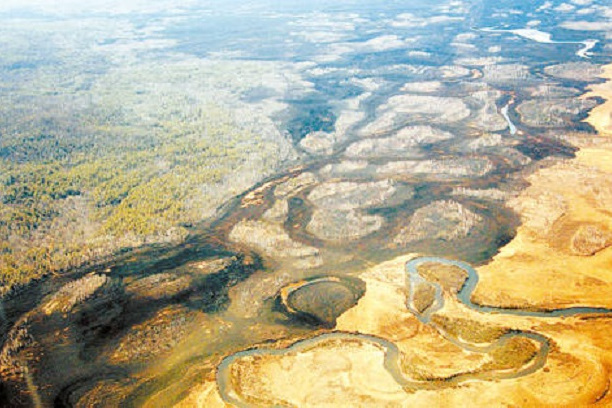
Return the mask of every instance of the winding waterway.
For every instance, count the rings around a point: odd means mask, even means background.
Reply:
[[[565,317],[583,314],[612,314],[612,309],[597,307],[579,306],[560,309],[544,310],[533,310],[506,308],[482,305],[476,304],[471,301],[472,294],[478,284],[479,276],[475,269],[470,265],[464,262],[437,257],[421,257],[411,260],[406,264],[406,268],[408,275],[418,274],[417,268],[421,265],[428,263],[437,263],[460,268],[466,272],[468,276],[464,284],[458,293],[458,299],[466,306],[475,311],[483,313],[493,313],[544,318],[549,317]]]
[[[302,41],[292,34],[318,26],[321,14],[275,19],[256,10],[249,17],[241,11],[235,21],[250,21],[248,27],[215,20],[203,25],[200,17],[174,30],[181,49],[202,56],[223,47],[222,40],[237,44],[250,35],[244,59],[271,60],[286,58],[301,65],[295,72],[308,92],[287,91],[281,100],[288,106],[278,118],[279,128],[291,135],[296,157],[271,170],[263,181],[220,206],[215,217],[195,226],[183,244],[137,248],[90,267],[82,268],[30,289],[7,305],[0,303],[0,326],[32,310],[31,329],[41,340],[40,362],[32,359],[28,389],[39,388],[43,405],[76,406],[92,396],[117,393],[125,406],[141,406],[151,398],[153,406],[170,406],[215,369],[219,393],[225,402],[240,407],[251,406],[234,387],[233,365],[245,357],[282,356],[312,349],[330,341],[360,340],[385,351],[381,363],[399,385],[410,391],[451,386],[470,380],[487,381],[522,377],[542,369],[549,355],[551,341],[542,334],[520,330],[497,331],[483,343],[472,343],[448,331],[433,315],[444,309],[449,294],[416,271],[426,262],[458,267],[468,274],[457,294],[458,301],[476,313],[548,318],[612,313],[612,309],[584,305],[554,310],[516,309],[476,304],[471,299],[480,276],[470,264],[445,258],[460,258],[476,264],[486,262],[513,237],[520,218],[503,204],[523,187],[523,179],[537,166],[530,164],[550,156],[569,157],[574,150],[560,141],[573,118],[563,116],[556,128],[529,126],[511,105],[544,100],[538,89],[553,89],[552,97],[569,100],[585,86],[581,78],[559,78],[541,73],[540,67],[591,57],[598,64],[598,53],[590,53],[598,42],[592,32],[555,40],[549,32],[527,28],[514,30],[481,29],[494,35],[470,36],[471,27],[527,27],[526,21],[487,20],[493,8],[474,9],[469,20],[452,18],[440,31],[434,13],[423,9],[422,27],[403,26],[401,15],[411,4],[386,2],[367,6],[352,1],[329,14],[330,22],[356,30],[329,44]],[[361,286],[350,282],[368,268],[408,252],[438,255],[413,259],[406,264],[407,308],[423,323],[462,350],[476,353],[505,352],[516,338],[534,345],[533,353],[507,369],[485,369],[422,381],[409,378],[396,343],[375,335],[335,331],[335,318],[359,300]],[[45,297],[87,273],[103,271],[116,289],[85,300],[67,318],[51,320],[41,312]],[[263,84],[244,93],[244,102],[256,106],[274,102]],[[420,284],[433,285],[432,301],[426,310],[414,309],[415,289]],[[494,121],[477,120],[482,101],[472,101],[474,91],[486,90],[486,108],[497,107]],[[306,136],[319,134],[319,149],[302,142]],[[79,316],[101,315],[101,329]],[[265,347],[278,339],[296,341],[287,347]],[[78,333],[62,344],[55,335],[61,331]],[[351,14],[333,15],[344,9],[365,16],[359,24]],[[179,329],[162,332],[158,321]],[[314,189],[328,198],[311,201]],[[129,358],[108,360],[127,349]],[[107,311],[107,305],[121,305],[122,311]],[[282,41],[293,36],[293,40],[285,51]],[[213,268],[218,260],[229,262],[225,267]],[[553,33],[552,20],[541,28]],[[516,36],[545,45],[516,41]],[[269,35],[261,36],[260,27],[270,28]],[[26,387],[16,381],[15,394]],[[403,132],[411,126],[421,132]],[[397,42],[398,48],[380,47]],[[313,5],[296,2],[307,10]],[[107,295],[106,303],[95,303]]]
[[[512,135],[516,134],[517,130],[516,126],[514,124],[511,120],[508,113],[510,102],[504,106],[501,110],[501,113],[504,118],[507,122],[509,127],[510,134]]]
[[[400,363],[400,352],[397,346],[392,342],[380,337],[366,334],[342,332],[329,332],[295,342],[285,349],[255,348],[246,350],[230,355],[223,359],[217,369],[216,381],[220,395],[224,401],[241,408],[246,408],[254,406],[243,400],[233,387],[231,368],[234,363],[246,357],[281,356],[291,353],[303,352],[316,347],[324,342],[336,340],[361,340],[377,346],[384,350],[384,366],[396,382],[408,392],[420,389],[437,389],[470,380],[479,379],[485,381],[517,378],[534,373],[545,365],[550,348],[550,340],[541,334],[519,330],[510,330],[489,344],[474,344],[452,336],[431,321],[431,316],[444,307],[443,291],[439,284],[431,282],[435,287],[435,300],[429,308],[421,313],[410,307],[414,294],[413,285],[426,280],[419,275],[418,267],[425,264],[434,263],[460,268],[467,273],[467,277],[457,296],[458,300],[470,309],[480,313],[491,313],[546,318],[562,317],[589,314],[612,314],[612,309],[584,306],[559,309],[538,311],[487,306],[476,304],[471,301],[471,296],[478,282],[478,274],[472,266],[464,262],[438,257],[420,257],[408,261],[405,266],[407,275],[408,297],[407,307],[424,323],[432,325],[450,342],[470,352],[487,353],[504,346],[510,340],[517,337],[527,338],[539,344],[536,354],[528,363],[516,370],[494,370],[483,372],[466,372],[446,378],[421,381],[407,378],[402,371]]]
[[[558,41],[552,40],[552,35],[549,33],[531,28],[517,29],[501,29],[483,28],[479,31],[497,33],[511,33],[520,37],[544,44],[556,44],[583,45],[580,49],[575,52],[575,55],[581,58],[588,59],[590,58],[590,50],[594,48],[599,41],[595,39],[589,39],[582,41]]]
[[[311,349],[324,342],[334,340],[361,340],[377,346],[384,350],[384,358],[383,365],[396,382],[407,391],[414,391],[420,389],[427,389],[432,390],[454,385],[470,380],[479,379],[496,380],[515,378],[530,374],[543,367],[545,363],[549,348],[549,343],[545,337],[534,333],[509,333],[502,336],[494,343],[477,351],[485,353],[497,347],[511,338],[520,335],[531,339],[541,344],[537,354],[528,364],[517,371],[504,371],[469,373],[464,373],[440,380],[441,379],[419,381],[406,378],[400,367],[400,360],[401,352],[395,344],[380,337],[360,333],[332,332],[322,334],[315,337],[299,341],[284,349],[273,349],[265,348],[245,350],[231,355],[225,358],[217,368],[217,385],[221,398],[226,402],[240,408],[251,408],[255,405],[243,401],[234,389],[231,376],[231,366],[237,361],[245,357],[282,356],[288,353],[298,353]]]

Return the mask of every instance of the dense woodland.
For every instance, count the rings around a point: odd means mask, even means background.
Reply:
[[[0,110],[0,282],[5,290],[51,272],[61,271],[125,248],[153,242],[177,241],[185,237],[189,225],[210,216],[223,198],[240,191],[243,183],[252,182],[273,169],[282,154],[269,135],[230,115],[228,107],[208,102],[212,95],[191,96],[185,84],[176,87],[176,78],[163,77],[163,68],[156,73],[149,68],[144,72],[132,72],[133,77],[117,82],[112,76],[96,79],[95,84],[84,89],[16,93],[10,104],[4,104]],[[231,175],[247,173],[251,176],[238,181]],[[142,75],[140,83],[126,81]],[[16,70],[36,69],[28,67]]]

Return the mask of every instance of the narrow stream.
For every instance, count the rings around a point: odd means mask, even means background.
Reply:
[[[531,28],[515,29],[501,29],[483,28],[478,31],[494,33],[510,33],[526,39],[545,44],[559,44],[582,45],[582,48],[575,52],[576,56],[586,59],[590,58],[590,51],[599,41],[595,39],[589,39],[582,41],[558,41],[552,40],[552,35],[549,33]]]
[[[509,106],[511,102],[509,102],[501,109],[501,113],[504,118],[507,122],[509,126],[509,130],[511,135],[515,135],[517,131],[517,129],[513,122],[511,120],[508,114],[508,112]]]
[[[597,307],[580,306],[561,309],[543,310],[539,311],[488,306],[476,304],[471,301],[472,294],[475,289],[479,279],[478,273],[472,266],[464,262],[435,257],[421,257],[409,261],[406,265],[406,270],[409,275],[418,274],[417,269],[420,265],[427,263],[439,263],[444,265],[455,266],[464,270],[469,275],[463,286],[458,293],[458,299],[469,308],[478,312],[485,313],[493,313],[522,316],[550,318],[559,317],[565,317],[586,314],[612,314],[612,309]]]
[[[217,370],[217,383],[220,394],[223,400],[238,407],[245,408],[253,406],[241,399],[232,387],[231,370],[232,364],[245,357],[264,356],[281,356],[291,352],[296,353],[312,348],[325,341],[358,339],[372,343],[385,350],[384,366],[397,383],[408,390],[425,389],[435,389],[460,383],[468,380],[479,379],[488,380],[518,378],[535,372],[544,366],[550,349],[549,339],[537,333],[513,330],[501,336],[490,344],[476,345],[453,337],[436,327],[443,336],[452,343],[471,352],[487,353],[502,346],[511,339],[517,337],[524,337],[539,343],[538,351],[529,363],[517,370],[505,370],[471,373],[464,373],[444,379],[418,381],[406,378],[400,367],[400,351],[394,343],[376,336],[357,333],[335,332],[326,333],[310,338],[298,341],[287,348],[281,349],[260,348],[241,351],[224,358]],[[477,312],[548,318],[571,316],[586,314],[612,314],[612,309],[586,306],[537,311],[477,305],[471,301],[471,296],[478,282],[478,274],[472,266],[464,262],[437,257],[419,257],[406,263],[408,294],[407,307],[424,323],[431,324],[431,315],[444,307],[444,299],[440,285],[432,282],[436,287],[435,300],[432,305],[421,314],[410,307],[414,294],[413,285],[426,281],[418,273],[418,267],[424,264],[433,263],[457,267],[466,272],[468,276],[458,293],[458,298],[464,305]]]

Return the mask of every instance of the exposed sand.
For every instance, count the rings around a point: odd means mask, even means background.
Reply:
[[[571,247],[581,227],[589,226],[605,233],[612,229],[612,215],[609,210],[612,203],[612,150],[590,146],[579,151],[576,158],[539,171],[529,178],[530,185],[512,204],[522,216],[522,223],[514,240],[503,248],[490,264],[479,268],[480,282],[474,294],[474,301],[493,305],[544,308],[566,307],[571,305],[612,306],[612,269],[612,248],[606,245],[591,256],[577,255]],[[611,118],[612,114],[612,81],[592,86],[593,91],[586,95],[604,97],[608,102],[593,109],[587,120],[601,135],[612,136]],[[612,80],[612,66],[607,66],[605,72],[606,77]]]
[[[552,343],[544,367],[530,374],[502,380],[489,380],[486,373],[517,372],[523,365],[515,366],[514,351],[501,349],[491,352],[470,351],[447,340],[434,328],[419,321],[405,306],[405,263],[412,257],[403,256],[374,267],[360,276],[367,284],[366,294],[359,303],[340,317],[336,329],[345,332],[371,335],[394,344],[400,352],[398,368],[402,376],[414,386],[401,386],[385,365],[387,351],[377,343],[352,337],[345,340],[322,341],[298,350],[287,348],[285,352],[241,357],[231,365],[231,394],[247,406],[269,406],[275,404],[305,407],[332,406],[352,407],[361,406],[438,406],[442,407],[473,406],[491,407],[526,406],[572,407],[589,405],[603,396],[608,390],[608,368],[612,360],[612,339],[600,332],[604,319],[583,320],[576,318],[539,318],[478,313],[467,308],[451,296],[446,296],[446,304],[440,316],[448,322],[457,321],[478,333],[493,333],[500,328],[531,331],[545,335]],[[213,380],[209,377],[178,406],[185,407],[226,407]],[[452,381],[434,380],[482,372],[482,378],[456,383]]]
[[[595,85],[590,88],[591,92],[587,93],[584,97],[600,97],[606,99],[605,103],[593,109],[586,121],[594,127],[601,135],[612,136],[612,65],[608,65],[604,69],[603,77],[607,79],[608,81],[604,83]]]
[[[373,267],[359,277],[366,282],[367,292],[357,305],[338,318],[336,330],[369,334],[394,343],[400,352],[399,369],[406,379],[423,383],[422,387],[401,387],[384,365],[384,353],[380,346],[360,340],[322,342],[302,351],[239,358],[233,365],[231,386],[235,396],[256,406],[279,402],[293,406],[415,406],[542,407],[611,406],[609,367],[612,367],[612,337],[609,330],[610,318],[606,316],[546,318],[475,312],[457,300],[452,292],[444,294],[445,306],[437,315],[444,321],[463,325],[456,328],[460,334],[466,325],[476,332],[491,333],[501,328],[526,331],[546,336],[550,345],[544,366],[530,374],[502,380],[488,380],[486,373],[502,368],[518,373],[520,367],[513,367],[513,351],[480,352],[470,351],[447,339],[431,325],[420,322],[406,307],[406,278],[404,264],[411,256],[403,256]],[[529,180],[531,184],[512,204],[522,217],[523,223],[516,236],[491,263],[478,269],[480,280],[472,300],[498,306],[517,306],[523,308],[559,308],[576,305],[612,307],[612,248],[606,248],[605,241],[581,238],[580,231],[612,231],[612,185],[612,150],[592,146],[579,152],[576,158],[536,172]],[[185,407],[226,407],[213,378],[207,378],[178,405]],[[608,98],[608,102],[594,110],[588,121],[603,135],[611,135],[612,86],[611,82],[593,88],[593,95]],[[443,381],[431,382],[431,378],[447,378],[467,372],[485,373],[481,378],[450,385]],[[575,254],[577,241],[597,249],[593,255]],[[607,78],[612,79],[612,65],[606,69]]]

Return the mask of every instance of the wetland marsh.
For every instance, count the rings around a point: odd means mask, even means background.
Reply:
[[[609,340],[612,238],[610,167],[609,89],[612,29],[605,24],[612,11],[605,1],[548,2],[468,0],[421,2],[228,2],[106,2],[91,0],[90,8],[52,8],[33,0],[28,8],[11,1],[0,7],[0,40],[7,50],[0,57],[0,324],[0,404],[11,406],[99,407],[128,406],[463,406],[582,406],[608,403],[612,344]]]

